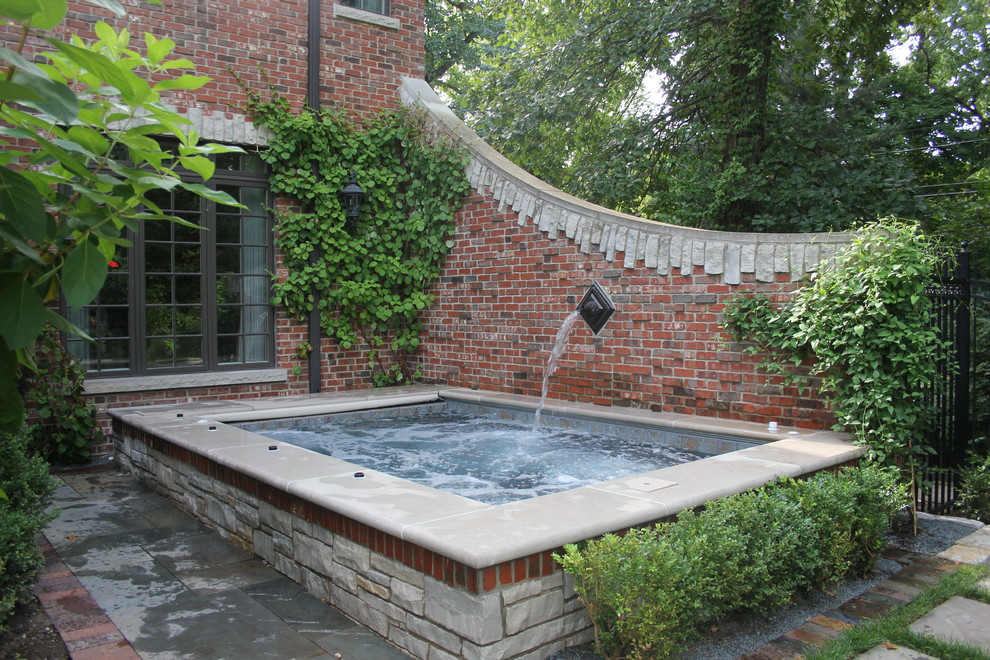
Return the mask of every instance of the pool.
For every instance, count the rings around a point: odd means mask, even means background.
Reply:
[[[418,386],[338,394],[211,402],[111,410],[118,462],[125,468],[291,578],[416,658],[538,659],[591,639],[590,621],[552,556],[562,545],[662,520],[721,496],[751,489],[780,477],[808,474],[855,461],[862,452],[837,433],[782,428],[774,430],[758,424],[555,401],[548,402],[543,415],[546,424],[598,432],[607,427],[627,436],[660,438],[663,445],[710,455],[702,459],[498,505],[435,489],[349,460],[326,456],[238,427],[239,423],[280,425],[286,419],[338,413],[386,416],[401,408],[443,404],[473,415],[480,408],[497,417],[531,417],[540,402],[534,398],[443,387]]]
[[[705,454],[663,444],[661,433],[632,437],[613,428],[611,433],[547,425],[535,426],[532,414],[509,418],[492,408],[466,412],[454,401],[404,407],[385,416],[353,412],[237,425],[266,437],[484,503],[498,505],[617,479],[703,458]]]

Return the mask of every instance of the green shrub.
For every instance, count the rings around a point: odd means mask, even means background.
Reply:
[[[906,503],[906,489],[896,485],[896,473],[869,468],[857,468],[819,474],[805,481],[788,480],[710,503],[704,511],[680,513],[676,523],[664,523],[652,528],[631,530],[623,536],[611,534],[582,544],[565,546],[565,553],[555,557],[574,579],[576,592],[588,611],[595,630],[596,649],[606,658],[664,658],[675,654],[697,636],[700,627],[732,612],[749,610],[765,612],[787,602],[798,591],[818,587],[847,575],[861,576],[873,569],[892,515]]]
[[[800,505],[804,514],[816,527],[815,534],[823,557],[815,583],[824,584],[846,577],[866,577],[872,572],[884,546],[883,535],[889,527],[892,517],[909,502],[907,485],[899,483],[896,471],[882,468],[843,469],[839,474],[821,473],[805,480],[786,480],[779,485],[783,494]]]
[[[55,515],[45,511],[53,498],[54,482],[48,473],[48,465],[43,459],[28,454],[28,431],[23,429],[17,433],[0,433],[0,490],[6,497],[0,497],[0,626],[10,613],[24,590],[32,585],[42,564],[43,558],[35,543],[35,537]]]
[[[30,428],[32,449],[38,451],[49,461],[68,464],[85,463],[90,459],[92,441],[99,431],[96,409],[93,403],[84,396],[85,369],[62,345],[57,330],[49,326],[39,341],[37,372],[25,370],[21,385],[22,392],[31,409],[31,416],[36,419]]]
[[[990,523],[990,455],[981,457],[973,453],[966,466],[960,471],[960,484],[956,505],[958,510],[962,515],[979,520],[985,523]]]
[[[610,534],[581,548],[570,544],[558,559],[568,573],[574,575],[578,591],[593,623],[596,646],[600,653],[612,658],[644,658],[653,655],[666,655],[681,647],[690,634],[688,616],[703,604],[689,600],[694,594],[691,588],[693,564],[680,555],[663,551],[663,536],[657,534],[655,529],[632,529],[623,537]],[[657,598],[657,593],[663,593],[664,598]]]
[[[722,571],[728,585],[722,596],[722,613],[742,609],[768,611],[788,601],[797,590],[808,586],[807,576],[813,574],[820,563],[818,545],[813,542],[815,529],[811,520],[804,516],[798,504],[785,498],[777,497],[773,487],[756,490],[741,496],[729,497],[714,502],[693,519],[716,535],[729,533],[741,540],[743,546],[739,555],[729,557],[713,553],[705,570]]]

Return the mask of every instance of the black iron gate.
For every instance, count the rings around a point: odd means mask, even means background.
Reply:
[[[936,452],[930,459],[925,479],[932,485],[918,492],[918,510],[936,513],[949,511],[955,499],[960,468],[964,465],[970,452],[984,450],[990,434],[990,336],[990,282],[970,278],[969,255],[965,245],[956,254],[953,269],[943,275],[940,282],[927,290],[933,302],[932,321],[940,336],[948,345],[947,351],[939,362],[939,373],[930,393],[934,414],[930,441]]]

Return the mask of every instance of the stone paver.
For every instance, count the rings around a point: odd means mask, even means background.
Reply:
[[[376,660],[399,660],[408,656],[310,594],[255,557],[220,538],[218,534],[128,476],[114,469],[63,474],[54,505],[62,510],[39,540],[47,562],[34,589],[75,660],[169,660],[173,658],[245,659],[250,658]]]
[[[990,605],[962,597],[954,596],[917,620],[910,627],[912,632],[981,649],[990,654]]]
[[[909,601],[925,588],[936,583],[947,573],[958,570],[959,564],[940,557],[931,557],[896,549],[884,553],[885,558],[897,561],[904,566],[901,571],[881,581],[858,596],[847,601],[836,609],[813,617],[801,626],[744,656],[741,660],[796,660],[803,658],[808,648],[822,646],[843,631],[883,615],[894,607]],[[858,657],[870,660],[936,660],[910,649],[880,646]],[[804,649],[794,646],[803,643]]]
[[[933,657],[906,647],[896,647],[878,646],[863,654],[856,656],[857,660],[940,660]]]

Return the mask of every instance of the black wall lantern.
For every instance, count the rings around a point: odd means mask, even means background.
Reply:
[[[360,217],[360,206],[364,196],[364,190],[356,183],[356,171],[352,170],[350,177],[350,182],[341,190],[341,195],[343,199],[346,216],[346,224],[348,228],[356,226]]]

